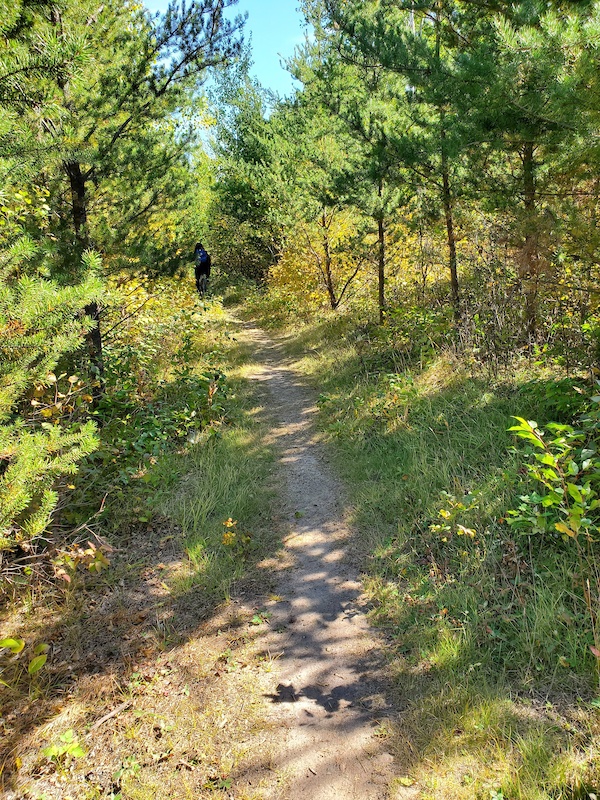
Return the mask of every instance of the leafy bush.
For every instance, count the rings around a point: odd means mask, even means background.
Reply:
[[[534,408],[537,420],[543,424],[547,422],[570,422],[578,415],[583,413],[589,403],[589,388],[580,380],[568,378],[545,380],[537,378],[524,383],[519,389],[519,400],[521,406],[530,409]]]
[[[555,423],[547,423],[545,432],[534,422],[516,416],[517,424],[509,429],[526,443],[526,472],[535,481],[536,489],[520,496],[521,502],[518,509],[509,511],[509,523],[516,529],[529,534],[537,534],[547,537],[576,539],[580,536],[594,541],[599,531],[599,515],[600,459],[598,455],[598,432],[600,428],[600,396],[592,397],[589,410],[577,420],[577,426]]]
[[[125,519],[147,521],[152,512],[150,498],[155,488],[167,480],[161,469],[162,460],[168,453],[196,442],[204,429],[214,424],[215,432],[225,415],[226,378],[218,367],[218,332],[205,332],[207,314],[199,311],[192,281],[125,279],[120,277],[108,288],[105,317],[107,331],[105,353],[105,393],[92,413],[102,429],[99,448],[82,465],[82,476],[63,516],[71,526],[79,525],[103,508],[108,527],[121,526]],[[122,298],[127,297],[135,312],[128,314]]]
[[[579,599],[579,609],[574,611],[581,616],[587,611],[587,631],[582,631],[581,641],[586,642],[600,667],[600,631],[597,625],[597,609],[600,598],[600,569],[595,548],[600,530],[600,458],[598,452],[600,433],[600,395],[589,398],[587,409],[571,424],[547,423],[543,431],[535,421],[516,417],[517,423],[511,429],[525,444],[525,471],[533,486],[520,496],[520,503],[517,508],[508,511],[508,524],[521,534],[538,539],[542,548],[555,550],[560,543],[573,543],[577,566],[575,570],[571,596]]]

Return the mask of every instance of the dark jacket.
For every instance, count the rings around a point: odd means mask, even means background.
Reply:
[[[194,259],[196,276],[203,275],[209,276],[211,267],[211,257],[203,247],[196,247],[194,251]]]

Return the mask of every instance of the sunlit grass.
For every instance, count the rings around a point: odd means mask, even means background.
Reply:
[[[165,469],[179,476],[177,484],[166,493],[158,492],[154,506],[163,514],[177,523],[182,532],[187,564],[172,588],[175,593],[184,594],[194,587],[201,588],[207,599],[228,599],[233,585],[249,571],[256,562],[277,550],[277,532],[272,529],[271,508],[274,493],[273,480],[273,452],[265,443],[259,409],[248,385],[241,377],[247,355],[240,355],[234,342],[231,346],[233,353],[228,362],[235,377],[230,383],[228,415],[233,422],[208,431],[182,455],[173,455]],[[243,535],[247,540],[242,547],[224,543],[224,522],[229,519],[235,521],[239,541]]]
[[[160,306],[147,305],[164,327],[159,332],[151,325],[122,330],[134,364],[144,364],[143,380],[125,359],[112,379],[115,399],[102,432],[108,444],[105,458],[93,462],[76,479],[94,511],[103,503],[104,516],[83,534],[91,539],[96,531],[111,544],[109,567],[83,582],[83,569],[58,594],[61,602],[50,608],[49,597],[25,599],[8,623],[10,634],[22,636],[30,647],[39,642],[54,643],[49,667],[29,679],[25,663],[18,685],[6,689],[4,709],[22,728],[11,734],[9,723],[1,766],[4,779],[13,767],[18,796],[42,797],[60,782],[61,796],[95,800],[110,795],[132,798],[228,797],[230,781],[239,800],[263,797],[262,787],[277,780],[268,767],[272,737],[264,718],[264,658],[248,630],[251,612],[226,600],[235,592],[256,597],[268,592],[270,568],[280,545],[273,519],[274,455],[266,440],[260,395],[247,379],[252,349],[237,339],[238,327],[213,299],[201,305],[182,288],[178,289],[178,314],[173,313],[173,292],[162,293]],[[39,751],[72,728],[82,740],[91,724],[132,697],[136,699],[96,735],[110,745],[96,758],[90,737],[87,757],[67,762],[54,776]],[[207,383],[195,382],[195,377],[220,374],[212,408],[207,401]],[[240,545],[224,543],[225,520],[235,521]],[[86,776],[97,769],[103,786]],[[220,679],[221,668],[229,674],[226,682]]]
[[[510,432],[511,414],[551,420],[556,392],[530,385],[531,368],[501,375],[492,383],[488,377],[470,375],[453,354],[441,354],[395,371],[395,355],[371,351],[353,330],[351,321],[325,318],[285,335],[297,367],[320,393],[320,423],[332,442],[335,462],[350,491],[355,526],[367,573],[365,585],[373,604],[372,616],[390,638],[390,660],[402,713],[393,743],[400,763],[407,764],[407,784],[418,787],[420,800],[466,800],[496,797],[506,800],[574,800],[585,796],[582,787],[598,790],[598,712],[580,697],[590,698],[594,687],[580,595],[575,584],[575,553],[561,548],[555,556],[517,536],[505,523],[506,510],[517,502],[523,480]],[[464,506],[445,529],[443,513],[454,511],[460,502]]]

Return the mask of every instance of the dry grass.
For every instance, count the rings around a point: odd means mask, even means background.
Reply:
[[[263,441],[259,404],[241,375],[248,359],[247,349],[239,345],[219,305],[213,303],[196,338],[195,353],[216,347],[228,378],[227,421],[213,434],[170,454],[154,466],[162,476],[146,505],[153,510],[151,522],[131,525],[131,514],[123,507],[124,524],[114,537],[110,569],[92,580],[79,581],[52,594],[25,597],[2,616],[2,633],[21,636],[30,648],[39,641],[51,645],[46,667],[32,677],[21,669],[10,672],[11,685],[0,689],[2,746],[0,779],[6,799],[31,800],[169,798],[227,798],[233,790],[238,800],[258,800],[276,787],[279,777],[271,768],[271,751],[279,736],[264,721],[266,683],[272,664],[259,643],[261,630],[252,620],[268,594],[270,568],[276,563],[279,536],[273,520],[272,454]],[[232,516],[250,537],[250,544],[236,550],[222,544],[223,521]]]

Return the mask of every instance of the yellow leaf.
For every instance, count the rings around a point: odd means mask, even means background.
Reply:
[[[555,527],[559,532],[563,533],[572,538],[577,538],[577,533],[570,528],[563,522],[559,522],[555,523]]]
[[[0,648],[6,648],[10,649],[13,654],[18,654],[24,649],[25,645],[25,641],[21,639],[7,638],[5,639],[0,639]]]

